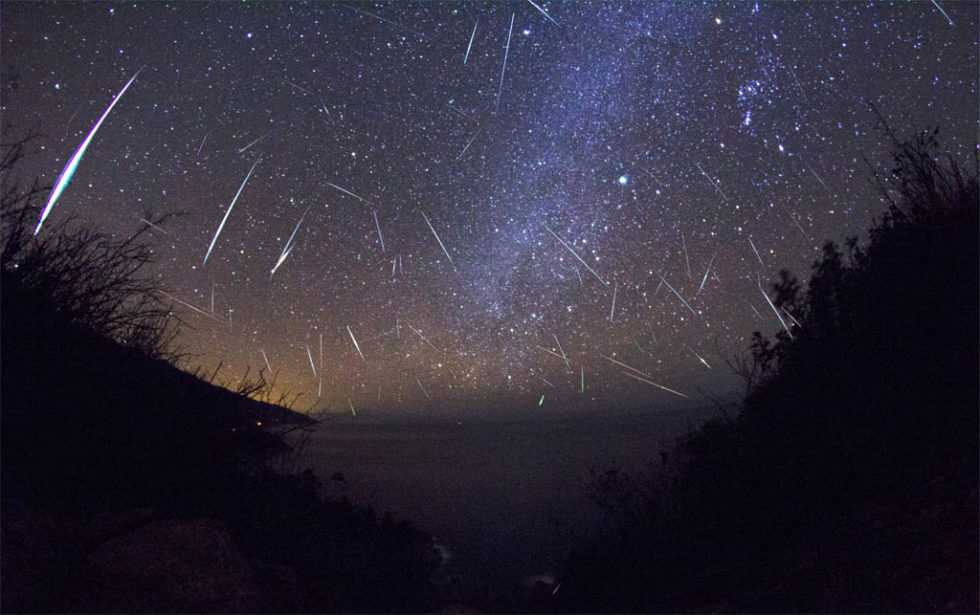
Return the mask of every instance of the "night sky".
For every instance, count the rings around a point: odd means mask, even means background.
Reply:
[[[704,405],[716,394],[733,400],[739,387],[718,353],[747,348],[752,330],[775,333],[782,325],[761,291],[784,268],[805,277],[825,240],[862,234],[883,211],[864,160],[887,169],[888,139],[877,127],[872,102],[900,134],[939,124],[944,147],[965,161],[973,157],[977,134],[978,10],[975,2],[819,3],[538,3],[523,1],[486,3],[2,3],[3,141],[37,130],[43,135],[18,171],[52,184],[126,82],[141,71],[100,127],[45,225],[73,213],[119,239],[131,235],[156,216],[184,212],[149,234],[157,260],[152,272],[179,302],[188,370],[202,366],[233,388],[248,366],[278,371],[277,389],[303,394],[296,407],[414,412],[487,408],[502,412]],[[238,190],[242,189],[205,264],[207,251]]]

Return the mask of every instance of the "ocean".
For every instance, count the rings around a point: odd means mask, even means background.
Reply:
[[[354,503],[373,506],[378,514],[390,511],[395,518],[407,520],[433,536],[446,561],[439,574],[442,581],[507,585],[554,577],[573,542],[599,520],[598,510],[588,497],[590,470],[645,468],[658,459],[660,449],[720,411],[705,409],[557,416],[544,415],[460,421],[418,418],[335,416],[320,425],[305,449],[302,461],[315,470],[330,493],[347,495]],[[343,474],[344,482],[330,478],[336,473]]]

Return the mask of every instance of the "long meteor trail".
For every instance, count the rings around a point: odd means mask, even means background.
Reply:
[[[205,255],[202,265],[206,263],[213,248],[236,202],[244,187],[258,163],[262,160],[258,159],[254,163],[228,208]]]
[[[476,21],[469,42],[466,53],[464,56],[463,64],[465,67],[474,40],[476,31],[477,31],[478,21]]]
[[[261,141],[271,133],[271,130],[238,150],[239,154],[243,153],[254,145]]]
[[[109,106],[77,149],[59,176],[34,231],[35,237],[39,232],[43,223],[50,213],[54,205],[68,184],[77,168],[83,155],[94,137],[97,131],[112,109],[143,69],[139,69],[130,79],[115,97]]]
[[[443,243],[439,237],[436,231],[427,217],[423,210],[422,215],[426,222],[436,239],[440,246],[443,250],[449,260],[450,263],[453,263],[452,259]]]
[[[374,205],[374,203],[357,195],[352,192],[334,184],[329,182],[323,182],[330,186],[361,201],[369,204]]]
[[[546,17],[546,18],[557,26],[560,25],[557,21],[552,18],[546,11],[532,0],[528,0],[529,3]]]
[[[560,237],[546,225],[543,226],[574,256],[601,282],[607,287],[609,283],[604,280]]]
[[[372,211],[374,217],[381,247],[383,253],[385,253],[385,248],[382,234],[378,218],[376,211]]]
[[[296,234],[298,231],[303,221],[311,206],[310,205],[301,217],[293,232],[287,241],[275,265],[271,271],[270,277],[274,274],[279,267],[286,259],[294,246],[293,242]]]
[[[503,63],[498,93],[495,105],[495,114],[499,106],[499,104],[501,95],[507,60],[513,27],[514,19],[516,13],[512,13],[512,16],[510,24],[510,28],[507,41]]]
[[[646,383],[666,391],[684,398],[688,398],[688,396],[684,394],[649,380],[624,371],[623,374],[630,377],[642,382]]]
[[[661,274],[660,277],[662,281],[678,298],[693,315],[697,316],[697,314],[691,307],[688,303],[666,280]]]
[[[347,329],[354,344],[359,354],[362,359],[362,361],[367,362],[352,331],[349,325],[347,325]]]

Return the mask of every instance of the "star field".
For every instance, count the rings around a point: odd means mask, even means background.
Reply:
[[[901,133],[939,124],[944,147],[966,161],[975,154],[977,118],[977,12],[974,3],[710,4],[628,2],[492,3],[4,4],[2,32],[4,141],[35,127],[44,135],[20,171],[52,183],[126,81],[143,69],[103,123],[51,215],[53,220],[73,213],[113,236],[127,237],[157,215],[182,212],[151,233],[157,259],[152,271],[179,302],[188,369],[223,367],[217,379],[233,387],[248,366],[277,371],[276,388],[303,394],[296,407],[422,411],[491,407],[525,410],[705,404],[710,396],[732,397],[738,386],[718,353],[746,348],[753,329],[772,334],[782,326],[760,290],[784,268],[804,278],[825,240],[862,234],[883,210],[864,161],[886,170],[888,144],[871,104]]]

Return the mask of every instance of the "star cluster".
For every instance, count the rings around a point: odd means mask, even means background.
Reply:
[[[782,3],[526,2],[490,3],[221,3],[3,4],[4,133],[15,136],[35,126],[44,136],[21,171],[53,182],[125,81],[143,69],[99,130],[51,216],[76,214],[112,236],[127,237],[161,214],[182,213],[150,232],[157,258],[152,271],[169,290],[186,325],[181,340],[192,352],[184,367],[223,368],[218,378],[233,388],[248,366],[276,373],[276,389],[302,393],[298,407],[408,411],[484,407],[522,409],[697,404],[733,394],[735,382],[720,355],[746,347],[752,330],[774,333],[782,325],[760,289],[783,268],[804,277],[824,241],[861,234],[883,210],[865,163],[887,169],[887,139],[872,106],[898,131],[939,124],[945,148],[966,160],[974,154],[977,116],[977,13],[972,3]]]

